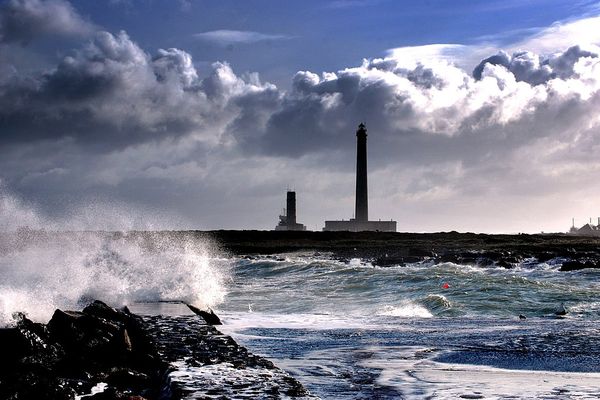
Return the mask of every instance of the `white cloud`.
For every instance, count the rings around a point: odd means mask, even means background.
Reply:
[[[258,32],[250,31],[226,30],[216,30],[193,34],[196,39],[221,45],[225,45],[245,43],[254,43],[264,41],[270,41],[291,39],[292,36],[280,34],[267,34]]]
[[[510,54],[515,53],[535,53],[544,58],[550,58],[556,53],[561,53],[567,48],[577,45],[582,50],[600,53],[600,16],[588,16],[581,18],[556,22],[549,27],[538,27],[502,32],[498,34],[479,37],[474,44],[445,44],[441,43],[416,46],[408,46],[389,49],[387,53],[389,57],[394,58],[407,65],[415,65],[419,63],[429,64],[440,61],[452,63],[469,72],[478,65],[481,60],[502,50]],[[504,43],[508,37],[522,37],[510,43]]]
[[[600,16],[593,16],[574,20],[554,23],[552,26],[541,29],[536,33],[514,44],[507,46],[507,51],[521,51],[525,50],[544,55],[549,55],[563,50],[576,44],[583,48],[594,47],[600,45]]]
[[[388,50],[388,56],[396,60],[400,63],[407,67],[414,67],[418,64],[430,64],[434,62],[442,61],[450,63],[457,63],[461,62],[468,57],[473,50],[473,47],[459,44],[429,44],[431,45],[411,46],[400,47]]]

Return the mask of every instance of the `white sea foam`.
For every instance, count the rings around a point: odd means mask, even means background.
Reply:
[[[572,313],[579,314],[593,314],[597,315],[600,314],[600,303],[598,300],[593,302],[582,302],[568,307],[568,311]]]
[[[353,258],[349,260],[348,265],[349,266],[355,268],[373,268],[373,266],[370,262],[366,262],[359,258]]]
[[[13,323],[12,313],[23,312],[36,321],[47,321],[56,308],[79,308],[91,299],[100,299],[117,307],[135,301],[179,300],[195,304],[200,307],[217,305],[225,297],[225,281],[228,276],[228,262],[211,257],[211,247],[202,240],[189,236],[165,233],[147,233],[113,234],[98,232],[47,232],[21,228],[17,230],[20,216],[24,216],[23,225],[35,227],[44,226],[44,218],[33,209],[25,206],[15,198],[0,189],[0,327]],[[48,224],[56,227],[56,220]]]
[[[327,330],[334,329],[374,329],[379,327],[379,325],[362,316],[323,314],[312,314],[304,313],[286,314],[268,313],[219,311],[218,312],[224,323],[220,330],[227,333],[239,335],[239,333],[249,328],[262,328],[275,329],[279,328],[294,329]]]
[[[384,316],[389,316],[407,318],[430,318],[434,315],[426,308],[420,305],[407,301],[400,303],[400,305],[395,306],[387,305],[377,314]]]
[[[384,348],[372,347],[367,349],[370,354],[376,355],[361,362],[365,366],[382,370],[377,383],[385,387],[394,387],[401,393],[403,398],[412,399],[430,398],[447,399],[471,398],[476,399],[499,399],[503,398],[526,399],[542,398],[553,399],[573,398],[582,399],[597,399],[597,384],[600,374],[593,373],[513,370],[463,364],[449,364],[437,362],[432,360],[436,353],[432,348],[406,347],[388,347]]]

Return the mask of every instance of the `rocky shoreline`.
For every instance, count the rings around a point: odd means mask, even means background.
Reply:
[[[105,237],[109,239],[128,240],[144,244],[149,249],[156,247],[158,243],[174,243],[199,242],[219,254],[243,257],[252,257],[297,252],[324,253],[344,261],[354,258],[359,258],[380,266],[398,265],[423,261],[448,262],[481,266],[495,265],[506,268],[511,268],[525,261],[542,262],[553,260],[560,264],[562,272],[590,268],[600,268],[600,237],[563,234],[484,234],[449,232],[429,233],[351,232],[285,231],[224,230],[212,231],[170,231],[88,232],[57,232],[25,229],[12,233],[0,233],[0,255],[33,242],[47,242],[59,239],[84,240],[88,237]]]
[[[430,260],[435,263],[446,262],[483,266],[495,265],[500,267],[511,268],[525,261],[544,262],[556,259],[561,265],[561,271],[569,271],[590,268],[600,268],[600,237],[577,236],[564,234],[508,235],[461,233],[456,232],[424,233],[348,232],[285,232],[263,231],[224,231],[202,232],[180,232],[181,235],[192,235],[209,238],[220,244],[223,249],[238,256],[274,255],[288,252],[309,251],[326,252],[341,260],[361,258],[379,266],[399,265]]]
[[[115,399],[140,400],[144,399],[229,398],[234,394],[236,398],[312,398],[299,382],[264,358],[252,354],[233,340],[196,316],[165,317],[161,316],[140,317],[131,313],[127,308],[116,310],[99,301],[93,301],[81,311],[68,311],[56,310],[48,324],[33,323],[23,314],[17,315],[16,327],[0,329],[0,353],[4,356],[0,367],[0,399],[87,399],[92,400]]]

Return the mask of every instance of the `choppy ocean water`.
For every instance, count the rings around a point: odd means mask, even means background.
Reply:
[[[541,263],[531,259],[511,269],[427,262],[378,268],[359,259],[339,261],[325,255],[289,254],[250,259],[233,259],[225,299],[217,309],[225,322],[223,329],[254,352],[268,357],[299,379],[314,394],[326,399],[381,398],[518,398],[577,399],[600,398],[600,270],[559,271],[562,259]],[[566,316],[555,315],[564,307],[568,312]]]
[[[114,306],[147,304],[146,313],[174,313],[164,301],[180,301],[214,308],[226,324],[221,328],[254,353],[265,356],[293,375],[315,395],[325,399],[355,399],[420,398],[443,399],[470,398],[503,399],[600,399],[600,269],[560,272],[562,258],[540,263],[532,258],[510,268],[430,262],[380,267],[360,259],[340,261],[326,254],[299,253],[249,258],[226,257],[205,243],[189,237],[156,233],[133,234],[88,232],[59,234],[28,233],[0,236],[0,325],[11,325],[13,312],[23,311],[36,321],[47,322],[55,308],[78,309],[90,299],[99,298]],[[554,313],[564,307],[569,313],[560,317]]]

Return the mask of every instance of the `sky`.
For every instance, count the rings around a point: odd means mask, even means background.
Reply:
[[[366,122],[368,133],[370,219],[398,220],[398,230],[415,232],[458,231],[511,233],[567,231],[573,217],[578,226],[600,216],[600,4],[594,1],[512,0],[461,1],[323,0],[316,1],[230,0],[1,0],[0,5],[0,228],[59,226],[86,229],[274,229],[289,187],[297,192],[297,220],[313,230],[321,230],[325,220],[352,218],[354,204],[355,133],[358,123]]]

